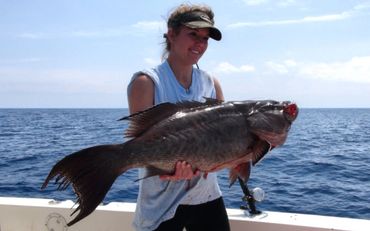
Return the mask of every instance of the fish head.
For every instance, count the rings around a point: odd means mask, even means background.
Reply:
[[[297,118],[298,114],[298,108],[296,104],[289,101],[280,102],[271,100],[266,100],[264,101],[244,101],[236,102],[235,105],[243,115],[246,119],[247,126],[250,132],[256,135],[261,139],[266,141],[273,147],[279,146],[283,144],[286,139],[292,123]]]

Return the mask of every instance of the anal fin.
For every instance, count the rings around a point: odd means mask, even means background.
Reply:
[[[172,174],[168,172],[168,171],[157,168],[153,166],[149,166],[145,168],[145,173],[143,177],[136,180],[134,181],[138,181],[155,176],[165,175]]]
[[[237,179],[239,177],[245,182],[247,182],[250,176],[251,170],[251,162],[247,162],[238,165],[230,170],[229,175],[229,187],[231,187]]]

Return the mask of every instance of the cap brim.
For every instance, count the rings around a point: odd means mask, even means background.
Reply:
[[[215,27],[211,24],[207,22],[203,21],[194,21],[185,23],[182,24],[188,27],[193,29],[200,28],[209,28],[209,36],[213,39],[217,41],[220,41],[222,37],[222,33]]]

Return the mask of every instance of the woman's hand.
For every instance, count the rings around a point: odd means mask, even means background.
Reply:
[[[197,169],[194,173],[190,164],[189,164],[185,161],[179,161],[176,163],[176,167],[174,175],[162,175],[161,174],[160,179],[165,180],[175,180],[173,181],[180,180],[188,180],[192,179],[192,178],[200,175],[200,171],[198,170]]]

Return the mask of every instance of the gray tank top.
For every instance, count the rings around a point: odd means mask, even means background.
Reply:
[[[216,173],[209,173],[206,179],[201,176],[193,178],[190,182],[185,180],[179,181],[168,181],[162,180],[157,176],[151,177],[140,181],[138,199],[133,226],[138,230],[143,231],[151,231],[155,229],[164,221],[171,219],[175,214],[177,208],[180,204],[195,205],[215,200],[221,196],[221,192],[218,185]],[[201,70],[193,68],[192,81],[190,88],[186,89],[178,82],[167,61],[152,69],[139,72],[134,74],[128,87],[128,95],[133,81],[138,76],[144,74],[150,77],[154,83],[155,93],[155,104],[167,102],[175,103],[181,101],[204,101],[204,97],[212,98],[216,98],[216,93],[213,80],[207,73]],[[145,169],[139,169],[139,178],[143,177],[145,173]]]

